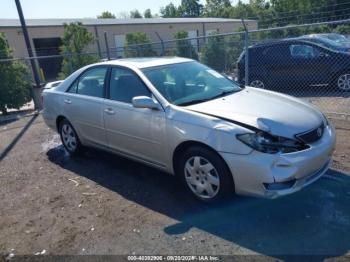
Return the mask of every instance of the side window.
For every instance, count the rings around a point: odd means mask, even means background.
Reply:
[[[110,99],[113,100],[128,103],[132,103],[132,98],[138,96],[151,96],[150,92],[142,81],[135,73],[130,70],[121,68],[114,67],[112,69],[110,83]]]
[[[310,58],[314,58],[318,57],[319,53],[318,49],[308,45],[290,45],[289,50],[290,48],[290,53],[293,58],[306,58],[306,59]]]
[[[74,93],[74,90],[76,90],[75,92],[79,94],[96,97],[100,97],[101,98],[103,97],[104,83],[107,70],[107,67],[97,67],[91,69],[87,71],[82,75],[79,78],[71,87],[69,91]]]

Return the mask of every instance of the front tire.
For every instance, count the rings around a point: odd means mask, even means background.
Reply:
[[[195,146],[190,148],[184,153],[179,162],[178,172],[179,172],[184,183],[189,191],[198,199],[207,202],[215,202],[226,198],[234,192],[233,179],[231,173],[223,159],[215,152],[204,147],[199,146]]]
[[[71,155],[77,155],[82,152],[82,146],[79,139],[77,134],[73,127],[69,121],[65,119],[63,119],[59,124],[59,131],[62,143],[65,148],[69,153]]]

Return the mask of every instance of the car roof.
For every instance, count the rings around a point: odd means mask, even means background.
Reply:
[[[267,47],[280,44],[291,42],[303,43],[308,44],[313,44],[322,47],[316,43],[311,41],[306,38],[300,37],[295,37],[291,38],[285,38],[276,40],[272,40],[264,42],[258,43],[250,47],[251,48],[256,48]]]
[[[116,65],[129,67],[132,66],[140,69],[158,66],[173,64],[188,62],[194,61],[194,60],[186,58],[178,57],[142,57],[140,58],[128,58],[112,60],[99,63],[95,64],[96,65]]]

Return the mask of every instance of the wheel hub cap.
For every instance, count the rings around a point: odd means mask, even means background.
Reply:
[[[342,90],[349,91],[350,91],[350,74],[343,74],[345,75],[341,75],[338,79],[338,88]]]
[[[188,185],[194,194],[201,198],[207,198],[207,199],[215,197],[219,191],[220,181],[218,174],[215,168],[209,161],[202,157],[198,156],[194,156],[189,159],[188,160],[185,165],[185,175],[186,181]]]
[[[71,151],[74,151],[76,148],[77,144],[77,140],[75,134],[73,130],[69,125],[66,124],[62,126],[62,132],[61,130],[62,138],[63,142],[66,147]]]
[[[263,89],[265,88],[264,85],[265,84],[261,81],[259,80],[255,80],[251,82],[250,86]]]

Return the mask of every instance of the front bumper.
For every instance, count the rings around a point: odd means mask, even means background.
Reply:
[[[325,129],[324,133],[321,139],[311,145],[308,149],[297,152],[285,154],[267,154],[255,151],[248,155],[239,155],[227,153],[220,153],[228,165],[234,178],[235,188],[236,194],[259,196],[269,198],[274,198],[293,193],[312,183],[321,177],[328,169],[331,163],[331,158],[335,145],[336,137],[334,128],[329,124]],[[270,190],[267,185],[280,184],[278,183],[289,185],[284,188]]]

